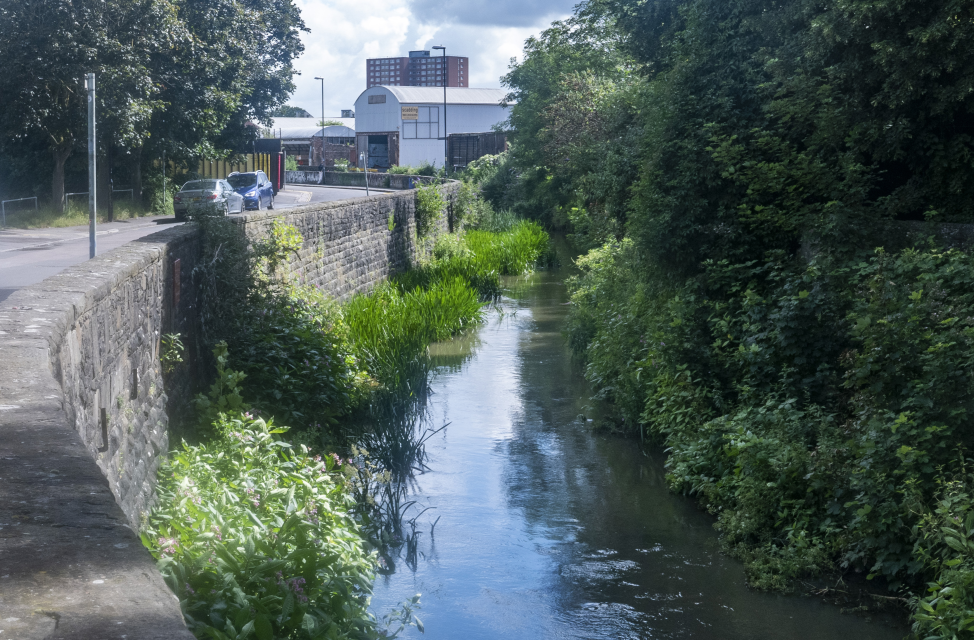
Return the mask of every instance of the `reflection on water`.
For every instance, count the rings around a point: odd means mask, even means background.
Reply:
[[[428,638],[606,638],[825,639],[852,637],[861,640],[903,638],[905,631],[844,614],[814,599],[762,594],[746,589],[741,565],[719,554],[711,518],[688,501],[667,491],[660,462],[645,455],[633,442],[591,433],[584,417],[589,390],[577,365],[572,362],[561,334],[568,296],[558,273],[540,273],[518,282],[487,325],[476,333],[431,349],[437,366],[427,407],[435,423],[451,425],[426,443],[428,472],[416,477],[408,500],[415,500],[415,542],[409,562],[377,580],[374,610],[381,613],[416,593],[422,593],[422,616]]]

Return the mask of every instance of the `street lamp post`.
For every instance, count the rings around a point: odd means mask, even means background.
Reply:
[[[97,219],[96,212],[97,208],[96,189],[97,184],[96,175],[96,159],[97,155],[96,148],[97,143],[96,132],[96,96],[95,73],[88,73],[86,77],[88,125],[88,162],[89,184],[89,258],[94,258],[97,252],[96,229]]]
[[[448,61],[446,55],[446,46],[433,46],[433,50],[442,50],[443,64],[443,99],[444,111],[443,115],[444,133],[444,170],[448,173],[449,158],[448,143],[447,120],[447,107]]]
[[[324,132],[323,134],[325,120],[324,111],[324,79],[321,77],[315,77],[314,79],[321,81],[321,140],[320,163],[323,173],[324,171],[324,165],[325,161],[324,156]],[[324,177],[322,174],[322,180]]]

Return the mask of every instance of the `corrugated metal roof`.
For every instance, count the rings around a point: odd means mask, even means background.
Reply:
[[[272,132],[273,133],[272,137],[286,139],[284,140],[299,139],[308,139],[321,131],[321,127],[316,127],[312,128],[291,128],[273,129]]]
[[[448,87],[446,91],[446,104],[462,104],[497,105],[503,103],[508,91],[502,89],[480,88]],[[400,104],[433,103],[444,103],[443,87],[388,86],[382,85],[369,90],[380,88],[391,92]]]
[[[311,137],[320,136],[323,128],[321,127],[307,127],[303,128],[284,128],[272,130],[272,137],[287,140],[309,140]],[[355,137],[355,131],[352,127],[333,125],[324,128],[326,137]]]
[[[273,118],[268,128],[283,129],[286,131],[292,129],[305,129],[314,126],[321,118],[317,116],[313,118],[287,118],[281,117]],[[341,122],[344,126],[354,127],[354,118],[343,118],[330,116],[326,116],[326,120]]]
[[[355,129],[345,126],[332,125],[327,127],[316,129],[313,135],[315,137],[320,137],[324,131],[324,137],[340,137],[344,138],[351,137],[355,138]]]

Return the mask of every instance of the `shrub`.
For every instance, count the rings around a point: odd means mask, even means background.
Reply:
[[[469,163],[465,168],[461,175],[464,180],[479,185],[488,182],[497,172],[502,160],[501,155],[485,155]]]
[[[440,192],[438,185],[419,185],[416,190],[416,213],[417,231],[420,237],[424,237],[430,233],[441,218],[446,204]]]
[[[474,228],[497,233],[508,231],[520,220],[511,210],[496,211],[490,203],[482,198],[477,188],[471,182],[462,182],[455,195],[453,206],[454,225],[458,227]]]
[[[232,225],[222,220],[202,218],[198,221],[204,232],[204,265],[194,272],[201,289],[202,323],[207,341],[214,345],[223,340],[229,348],[229,365],[243,374],[239,387],[259,411],[290,424],[300,432],[312,432],[309,437],[322,430],[333,432],[337,419],[354,409],[365,393],[369,377],[358,367],[337,309],[315,288],[294,285],[286,266],[289,258],[302,246],[303,238],[293,226],[275,221],[266,240],[250,245]]]
[[[406,625],[423,625],[413,614],[418,596],[387,615],[381,628],[368,609],[376,561],[364,540],[357,520],[369,514],[356,513],[354,496],[363,493],[375,466],[361,456],[356,461],[367,475],[360,481],[358,466],[335,455],[313,456],[304,445],[297,448],[279,439],[286,430],[253,415],[239,393],[244,374],[228,369],[226,345],[219,345],[214,354],[218,364],[217,378],[207,396],[197,396],[196,403],[201,420],[209,422],[210,442],[174,450],[159,471],[158,502],[141,526],[141,540],[157,560],[166,582],[179,599],[188,625],[197,636],[223,640],[242,638],[349,638],[362,639],[395,637]]]
[[[939,478],[940,490],[932,509],[927,510],[916,529],[917,539],[914,550],[923,560],[926,567],[934,572],[935,579],[927,584],[926,593],[918,595],[912,602],[915,612],[913,629],[917,636],[929,640],[944,640],[966,637],[974,630],[974,476],[962,470],[952,478]]]
[[[342,465],[331,457],[311,457],[305,448],[296,451],[277,437],[285,431],[247,413],[231,412],[220,416],[215,426],[221,438],[210,443],[174,451],[160,474],[159,503],[144,525],[141,539],[157,559],[165,580],[179,599],[190,630],[199,635],[220,639],[253,636],[260,638],[380,638],[375,618],[367,611],[374,572],[373,558],[364,550],[357,525],[350,513],[353,504],[344,486]]]
[[[442,174],[442,170],[438,171],[435,167],[427,161],[423,161],[418,168],[408,165],[395,165],[388,168],[387,173],[394,174],[407,175],[428,176],[430,177]]]
[[[242,385],[245,394],[261,412],[304,431],[332,430],[342,416],[347,415],[364,397],[369,378],[354,355],[340,311],[314,288],[296,287],[284,293],[271,293],[261,298],[245,329],[231,341],[231,365],[247,375]]]
[[[568,332],[573,348],[587,357],[587,372],[621,428],[664,440],[669,451],[668,479],[672,487],[699,496],[715,514],[725,548],[745,561],[750,585],[785,589],[794,578],[841,567],[868,571],[895,589],[932,579],[930,595],[916,600],[918,628],[931,637],[961,623],[970,605],[967,537],[974,533],[967,525],[965,453],[974,445],[970,427],[974,381],[974,298],[968,283],[974,280],[974,258],[959,252],[931,249],[884,253],[838,268],[824,268],[827,263],[793,264],[774,251],[764,260],[742,264],[706,263],[702,275],[678,288],[653,287],[636,272],[632,243],[625,241],[595,250],[579,261],[584,274],[570,281],[573,302]]]

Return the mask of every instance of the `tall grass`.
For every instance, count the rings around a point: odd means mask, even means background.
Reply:
[[[549,236],[537,223],[528,221],[519,221],[508,230],[500,233],[481,230],[469,231],[465,237],[466,245],[473,254],[492,267],[501,275],[520,275],[532,270],[541,258],[545,258],[549,250]]]
[[[473,213],[473,220],[477,229],[486,232],[501,233],[509,231],[518,224],[521,220],[511,209],[496,210],[487,202],[480,200]]]
[[[506,231],[499,233],[480,230],[469,231],[459,240],[448,236],[438,239],[432,261],[398,277],[396,281],[401,288],[425,287],[445,279],[463,279],[475,289],[483,299],[496,298],[500,292],[499,275],[520,275],[531,270],[549,255],[549,236],[537,223],[522,220],[514,224]]]
[[[427,365],[422,357],[429,343],[448,339],[482,320],[481,301],[496,297],[500,292],[499,275],[519,275],[531,270],[548,251],[548,234],[535,223],[521,220],[506,232],[469,231],[463,236],[444,236],[438,239],[432,260],[381,285],[368,294],[356,296],[343,307],[343,315],[351,344],[374,378],[386,387],[401,387],[423,377]]]
[[[454,277],[431,282],[429,286],[403,289],[395,283],[386,283],[375,288],[369,294],[356,296],[343,307],[343,316],[353,348],[372,376],[382,385],[392,388],[408,387],[414,381],[425,376],[426,368],[424,354],[428,343],[447,339],[482,320],[481,304],[476,291],[463,279]]]

